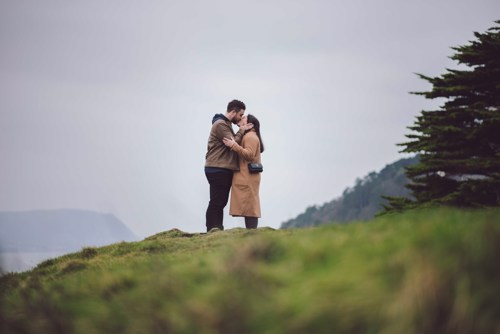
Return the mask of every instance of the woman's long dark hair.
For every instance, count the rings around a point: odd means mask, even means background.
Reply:
[[[255,130],[260,142],[260,151],[261,153],[264,152],[264,145],[261,137],[260,128],[260,123],[258,119],[253,115],[252,114],[248,114],[247,119],[247,123],[252,123],[253,125],[253,129],[255,129]]]

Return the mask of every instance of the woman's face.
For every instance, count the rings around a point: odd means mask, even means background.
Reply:
[[[238,121],[238,126],[240,127],[247,124],[247,116],[243,116],[239,122]]]

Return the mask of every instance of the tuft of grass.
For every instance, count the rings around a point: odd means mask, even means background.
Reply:
[[[49,267],[55,264],[56,263],[56,259],[51,258],[46,260],[45,260],[38,264],[37,267],[38,269],[45,268]]]
[[[66,274],[82,270],[86,268],[86,264],[83,262],[75,260],[73,260],[66,263],[65,264],[61,270],[61,274]]]
[[[168,238],[187,237],[192,237],[196,235],[191,233],[184,232],[178,229],[174,228],[174,229],[156,234],[145,239],[146,240],[156,240]]]
[[[92,247],[84,247],[80,253],[81,258],[86,259],[90,259],[98,255],[98,252],[96,248]]]
[[[140,242],[115,244],[99,248],[85,248],[80,252],[47,261],[29,272],[3,275],[0,279],[0,333],[105,332],[260,333],[500,333],[500,260],[500,210],[467,211],[444,209],[411,212],[399,215],[384,216],[369,222],[344,225],[329,225],[299,230],[276,230],[265,228],[255,230],[235,229],[208,234],[189,234],[175,229],[157,234]]]

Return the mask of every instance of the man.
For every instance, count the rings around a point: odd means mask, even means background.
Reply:
[[[240,121],[244,114],[246,107],[244,103],[237,100],[232,100],[228,105],[225,114],[216,114],[212,120],[212,126],[208,140],[205,168],[205,172],[210,188],[210,199],[206,213],[206,224],[207,232],[215,228],[223,230],[223,211],[228,202],[229,194],[232,182],[233,172],[239,170],[238,156],[222,143],[224,138],[234,138],[239,145],[245,132],[254,126],[251,124],[241,126],[236,134],[233,131],[231,123],[236,124]]]

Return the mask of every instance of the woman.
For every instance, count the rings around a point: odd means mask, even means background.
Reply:
[[[261,173],[250,173],[248,167],[248,163],[253,162],[261,163],[261,154],[264,150],[260,132],[260,124],[257,118],[251,114],[246,117],[243,117],[238,125],[241,127],[249,123],[253,124],[253,128],[247,131],[242,139],[241,146],[237,144],[233,138],[224,138],[224,144],[239,155],[239,171],[235,171],[233,175],[231,195],[230,212],[231,216],[245,217],[245,224],[247,229],[253,229],[257,228],[258,220],[261,216],[259,190],[261,177]]]

